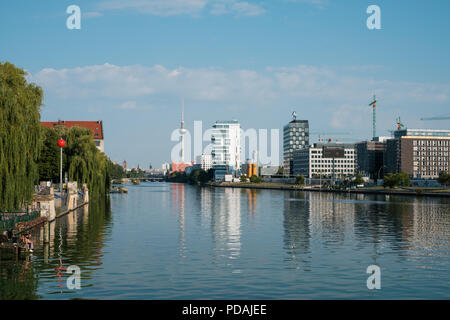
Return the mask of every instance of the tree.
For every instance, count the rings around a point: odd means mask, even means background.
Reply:
[[[409,176],[405,173],[399,173],[395,174],[389,173],[384,177],[383,183],[383,187],[394,188],[399,186],[406,187],[410,186],[411,182]]]
[[[121,165],[112,163],[113,162],[109,161],[110,169],[111,179],[115,180],[119,180],[126,177],[126,174],[124,169]]]
[[[113,165],[109,159],[101,152],[96,148],[91,131],[87,129],[79,127],[74,127],[68,128],[62,125],[51,128],[42,128],[44,140],[42,145],[41,152],[37,162],[38,163],[40,179],[46,180],[59,181],[59,152],[59,148],[56,143],[61,137],[66,141],[66,145],[63,150],[63,171],[68,173],[70,181],[77,181],[80,185],[86,183],[90,194],[93,198],[108,195],[111,179],[111,172]]]
[[[284,173],[284,169],[281,165],[278,169],[277,173],[275,174],[279,175],[283,175]]]
[[[398,185],[404,187],[409,187],[411,185],[411,181],[409,175],[403,172],[396,174],[397,176]]]
[[[247,175],[244,174],[240,176],[240,182],[247,182],[248,180],[248,179]]]
[[[305,178],[304,176],[300,174],[301,175],[297,175],[296,178],[295,184],[300,185],[304,185],[305,183]]]
[[[185,172],[171,172],[167,177],[167,181],[172,182],[179,182],[183,183],[187,182],[187,177]]]
[[[438,180],[438,181],[441,185],[448,186],[450,185],[450,174],[446,172],[442,172],[439,177]]]
[[[360,173],[358,174],[357,175],[353,181],[353,183],[357,185],[361,185],[365,183],[365,182],[361,174]]]
[[[195,169],[191,171],[191,172],[187,178],[188,183],[193,184],[198,184],[199,182],[200,177],[202,169]]]
[[[250,178],[250,182],[255,183],[262,183],[262,178],[258,176],[254,175],[253,174]]]
[[[36,164],[42,141],[40,119],[40,108],[42,104],[43,90],[36,85],[27,83],[25,77],[27,73],[10,63],[0,63],[0,210],[13,210],[23,206],[25,202],[31,201],[35,183],[38,179],[38,168]]]
[[[60,151],[57,142],[61,137],[57,135],[57,131],[51,128],[43,127],[41,129],[43,142],[37,162],[39,174],[39,181],[49,181],[58,182],[60,173]],[[63,152],[63,162],[65,158],[65,154]]]

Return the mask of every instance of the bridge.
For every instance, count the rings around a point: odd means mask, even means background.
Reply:
[[[137,180],[144,182],[161,182],[166,180],[166,177],[163,175],[148,175],[144,177],[135,178],[131,178],[115,179],[111,180],[112,184],[123,183],[132,182],[130,181],[134,179]]]

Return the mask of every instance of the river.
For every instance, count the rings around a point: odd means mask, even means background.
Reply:
[[[50,245],[43,245],[43,229],[35,230],[32,236],[37,247],[32,255],[21,261],[0,261],[0,299],[307,299],[450,299],[450,199],[421,197],[323,193],[309,192],[201,187],[179,184],[147,182],[137,186],[129,185],[129,194],[112,194],[106,203],[97,201],[52,223]],[[381,273],[381,290],[368,290],[366,283],[368,276],[366,270],[369,265],[379,265]],[[69,289],[66,284],[69,275],[65,269],[72,265],[79,266],[81,273],[81,289]]]

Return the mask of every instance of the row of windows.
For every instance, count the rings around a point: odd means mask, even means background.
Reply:
[[[416,151],[423,151],[427,152],[438,151],[449,151],[449,147],[413,147],[413,150]]]
[[[450,165],[447,163],[441,163],[437,162],[427,163],[424,162],[420,163],[414,162],[414,166],[417,167],[421,167],[425,168],[432,167],[447,167]]]
[[[352,150],[345,150],[344,153],[346,155],[352,155],[356,153],[356,151]],[[322,155],[322,149],[318,150],[311,150],[311,154],[317,154]]]
[[[420,156],[424,157],[426,156],[430,157],[431,156],[448,157],[449,155],[448,153],[444,152],[445,153],[441,152],[426,153],[422,152],[423,153],[417,152],[419,153],[414,153],[414,158],[416,158]]]
[[[450,141],[446,140],[442,141],[430,140],[427,141],[423,140],[414,140],[413,143],[414,146],[450,146]]]
[[[311,155],[311,158],[314,159],[325,159],[320,155]],[[356,159],[356,157],[354,156],[345,156],[344,159]],[[335,161],[341,161],[337,159],[336,159]],[[330,161],[332,160],[327,160]]]
[[[418,161],[428,161],[426,162],[437,161],[442,162],[449,163],[449,160],[447,158],[435,157],[415,157],[414,156],[413,161],[417,162]]]

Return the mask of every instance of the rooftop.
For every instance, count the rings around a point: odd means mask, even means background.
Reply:
[[[104,139],[102,122],[101,120],[97,121],[71,121],[57,120],[59,121],[51,122],[41,122],[41,123],[44,127],[53,128],[59,126],[64,126],[68,128],[78,126],[78,127],[82,127],[88,129],[92,132],[93,138],[96,139],[102,140]]]
[[[236,120],[226,120],[224,121],[217,121],[214,123],[219,124],[238,124],[240,123]]]
[[[394,136],[397,138],[404,136],[414,136],[435,137],[450,137],[450,130],[446,130],[426,129],[405,129],[401,130],[398,130],[394,132]]]

